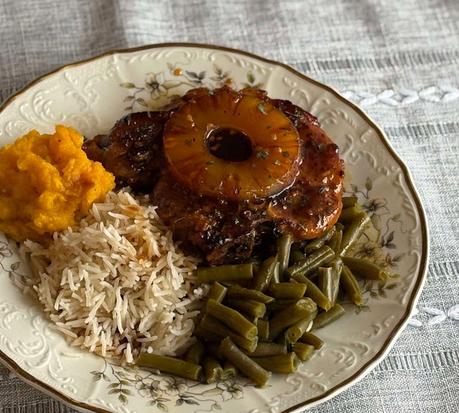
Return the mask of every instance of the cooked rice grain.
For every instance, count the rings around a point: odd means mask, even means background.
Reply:
[[[177,355],[191,343],[194,324],[204,293],[202,288],[195,285],[196,279],[194,273],[198,262],[196,258],[185,255],[173,244],[171,232],[162,224],[153,207],[148,205],[146,197],[137,199],[125,190],[109,193],[104,203],[93,205],[89,215],[82,220],[77,227],[54,235],[49,247],[27,240],[22,247],[22,252],[30,258],[33,276],[20,281],[21,288],[33,291],[56,328],[74,345],[107,357],[121,358],[123,362],[132,363],[141,350],[168,355]]]

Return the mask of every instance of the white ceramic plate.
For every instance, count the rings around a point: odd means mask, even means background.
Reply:
[[[309,78],[284,65],[240,51],[211,46],[188,44],[166,44],[112,52],[59,69],[35,81],[3,104],[0,113],[0,147],[34,128],[49,133],[57,123],[73,126],[89,137],[108,131],[115,121],[128,112],[157,107],[190,88],[201,86],[216,87],[226,83],[238,88],[250,85],[266,89],[271,97],[289,99],[317,116],[323,127],[339,146],[346,165],[348,190],[355,193],[382,234],[382,250],[367,242],[358,246],[358,253],[384,263],[402,277],[382,291],[371,285],[365,285],[366,306],[360,312],[348,304],[345,317],[318,332],[327,344],[295,374],[284,376],[275,375],[266,389],[256,389],[244,381],[230,381],[209,385],[194,384],[168,377],[159,377],[147,372],[136,372],[111,365],[100,358],[68,346],[62,337],[50,329],[38,306],[16,289],[9,279],[8,272],[27,273],[27,269],[18,256],[16,246],[0,235],[0,359],[20,377],[53,396],[81,410],[131,413],[163,410],[176,413],[218,410],[238,412],[292,412],[317,404],[335,395],[363,377],[383,358],[408,320],[423,284],[428,258],[427,231],[424,213],[406,167],[395,153],[382,132],[363,112],[332,89]]]

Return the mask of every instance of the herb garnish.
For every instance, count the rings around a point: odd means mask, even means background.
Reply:
[[[260,150],[256,152],[256,157],[259,159],[265,160],[269,155],[269,152],[268,152],[264,150]]]
[[[265,107],[265,104],[262,102],[257,105],[258,110],[263,114],[266,115],[268,114]]]

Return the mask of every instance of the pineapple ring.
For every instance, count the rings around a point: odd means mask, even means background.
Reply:
[[[165,154],[172,174],[181,183],[199,194],[233,200],[251,200],[275,195],[292,185],[297,175],[301,157],[301,148],[298,132],[286,115],[276,108],[258,91],[247,89],[237,92],[227,87],[223,87],[212,92],[204,88],[196,90],[185,96],[185,103],[178,111],[174,113],[166,124],[163,137]],[[227,148],[218,147],[224,144]]]

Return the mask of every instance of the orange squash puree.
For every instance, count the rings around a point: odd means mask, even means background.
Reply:
[[[83,137],[73,128],[57,125],[54,134],[41,134],[34,129],[13,143],[0,148],[0,231],[18,241],[29,239],[41,241],[55,231],[63,230],[75,224],[75,220],[87,213],[93,202],[102,201],[107,193],[114,187],[114,176],[105,170],[100,163],[89,160],[82,149]]]

